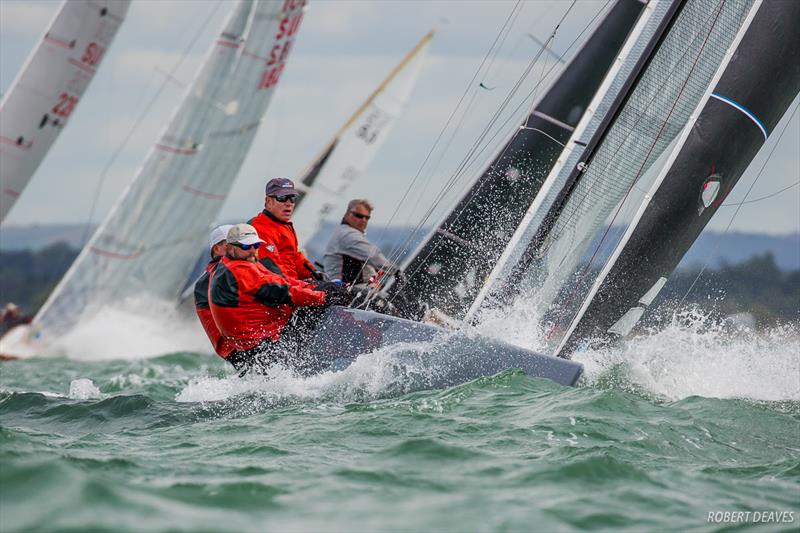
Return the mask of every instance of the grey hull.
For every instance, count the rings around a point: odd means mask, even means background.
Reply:
[[[372,312],[334,306],[325,312],[313,334],[304,345],[302,359],[314,362],[310,371],[341,370],[352,364],[359,356],[378,351],[391,358],[392,362],[403,369],[409,379],[408,390],[417,390],[448,387],[511,369],[520,369],[529,376],[545,378],[566,386],[574,386],[584,368],[577,362],[544,355],[493,339],[468,333],[446,331],[438,327]]]

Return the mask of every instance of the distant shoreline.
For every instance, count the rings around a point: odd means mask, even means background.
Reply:
[[[707,231],[701,235],[681,262],[680,269],[692,268],[707,263],[708,268],[743,262],[754,256],[771,253],[779,269],[786,272],[800,270],[800,233],[778,235],[759,233],[732,232],[725,234],[721,232]],[[83,241],[93,233],[97,226],[91,226],[88,231],[85,224],[42,224],[40,225],[8,226],[0,227],[0,251],[4,252],[28,250],[34,252],[57,243],[65,243],[76,250],[82,249]],[[387,229],[379,226],[369,230],[369,237],[386,251],[405,242],[412,229],[411,227],[393,227]],[[320,258],[326,243],[336,224],[325,222],[318,233],[304,245],[313,256]],[[422,229],[408,245],[411,250],[427,235],[428,229]]]

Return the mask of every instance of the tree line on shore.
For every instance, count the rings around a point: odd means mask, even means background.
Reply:
[[[772,254],[766,253],[736,264],[724,264],[717,268],[703,270],[699,267],[679,269],[671,276],[660,297],[663,301],[693,304],[711,313],[724,316],[745,312],[752,313],[759,327],[800,320],[800,270],[786,271],[779,269]],[[77,256],[78,251],[62,241],[36,251],[0,251],[0,307],[12,301],[19,306],[24,314],[35,314]]]

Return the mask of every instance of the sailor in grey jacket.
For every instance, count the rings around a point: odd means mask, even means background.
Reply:
[[[341,222],[328,242],[323,259],[323,263],[326,275],[333,280],[341,280],[346,283],[355,284],[364,283],[377,272],[382,270],[386,273],[394,273],[398,268],[385,257],[377,246],[370,243],[365,236],[365,231],[373,209],[372,205],[365,199],[356,199],[349,202],[347,210]]]

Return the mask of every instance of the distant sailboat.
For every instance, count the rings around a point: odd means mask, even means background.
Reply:
[[[137,175],[33,320],[33,335],[51,338],[69,330],[82,319],[107,306],[123,306],[127,299],[143,296],[169,301],[175,301],[199,249],[204,247],[209,225],[215,220],[249,149],[284,68],[304,14],[305,0],[237,2],[200,71],[160,138],[152,148]]]
[[[301,244],[307,242],[318,229],[320,224],[334,208],[341,209],[345,201],[344,194],[355,180],[362,175],[387,137],[392,126],[406,104],[421,71],[434,31],[429,31],[390,73],[344,124],[309,167],[304,171],[299,182],[302,193],[294,220],[294,226]]]
[[[64,0],[48,28],[0,103],[0,219],[0,223],[4,220],[71,116],[105,56],[129,8],[130,0]]]

